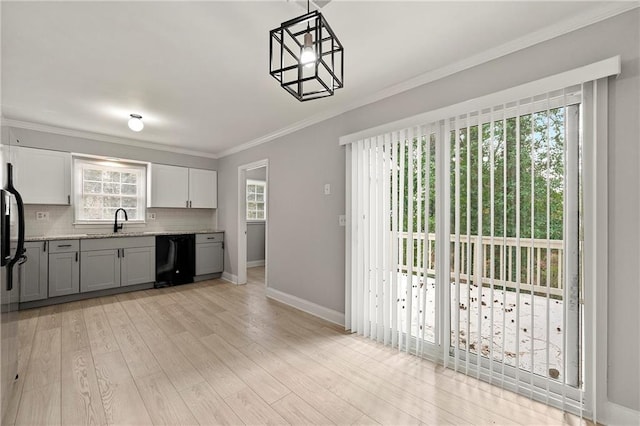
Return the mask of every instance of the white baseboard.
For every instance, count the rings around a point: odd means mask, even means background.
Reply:
[[[604,404],[604,415],[598,414],[598,422],[602,422],[609,426],[628,426],[633,425],[635,426],[640,425],[640,412],[609,401]]]
[[[247,268],[262,266],[265,266],[265,259],[261,259],[263,260],[247,261],[246,264]]]
[[[338,325],[344,326],[344,313],[339,312],[289,294],[271,288],[267,288],[266,293],[267,297],[293,307],[300,310],[328,321]]]
[[[228,272],[224,271],[221,277],[221,279],[222,279],[229,282],[233,284],[237,284],[238,282],[238,277],[235,275],[231,274]]]

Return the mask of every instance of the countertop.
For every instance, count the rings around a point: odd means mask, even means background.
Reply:
[[[206,229],[202,230],[195,230],[188,231],[184,230],[176,231],[157,231],[135,232],[101,233],[77,234],[57,235],[35,236],[29,236],[25,237],[25,242],[65,240],[80,239],[93,239],[116,238],[128,237],[149,236],[168,235],[191,234],[203,234],[224,232],[223,230],[211,229]]]

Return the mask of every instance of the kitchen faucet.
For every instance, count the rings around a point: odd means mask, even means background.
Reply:
[[[124,217],[125,221],[128,221],[127,211],[122,208],[120,208],[115,211],[114,229],[114,233],[117,233],[119,229],[121,229],[123,228],[123,224],[118,225],[118,214],[121,210],[124,214]]]

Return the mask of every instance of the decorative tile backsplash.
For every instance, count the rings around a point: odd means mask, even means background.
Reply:
[[[111,232],[114,224],[96,225],[73,225],[74,213],[72,206],[43,205],[25,205],[25,232],[27,237]],[[206,229],[215,229],[217,225],[216,210],[210,209],[186,209],[148,208],[147,213],[155,213],[156,220],[147,220],[146,224],[129,224],[125,222],[123,230],[136,232],[141,231],[192,231]],[[36,212],[49,212],[49,220],[36,220]]]

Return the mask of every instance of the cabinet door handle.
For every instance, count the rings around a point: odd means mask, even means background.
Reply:
[[[216,239],[216,237],[207,237],[208,240],[212,240]]]
[[[68,201],[68,205],[70,205],[71,204],[70,195],[67,196]]]
[[[73,245],[69,244],[62,244],[64,245],[59,245],[56,247],[61,248],[66,247],[70,247]]]
[[[192,208],[192,201],[189,201],[189,207]]]
[[[43,246],[43,252],[46,252],[47,250],[47,241],[44,241]]]
[[[189,202],[187,199],[186,204],[187,209],[189,206]]]
[[[120,258],[120,249],[117,249],[117,257]]]
[[[122,258],[125,258],[125,249],[122,249]]]
[[[79,255],[77,251],[75,254],[75,260],[77,263],[79,259]]]

